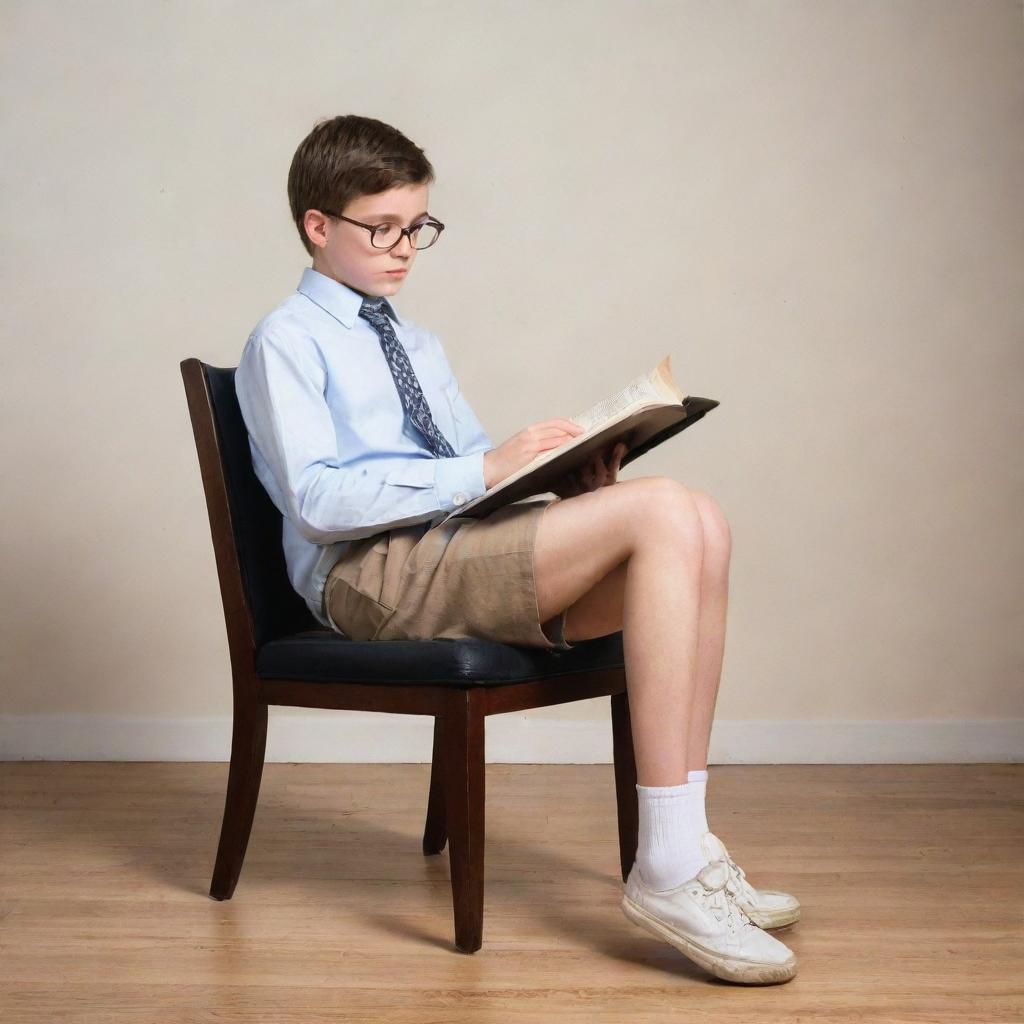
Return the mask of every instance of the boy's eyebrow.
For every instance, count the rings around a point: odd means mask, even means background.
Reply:
[[[400,216],[394,213],[378,213],[371,216],[380,220],[386,219],[401,220]],[[416,215],[413,220],[429,215],[428,211],[424,211],[421,213]]]

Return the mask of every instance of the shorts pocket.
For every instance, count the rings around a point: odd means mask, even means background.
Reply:
[[[356,541],[343,555],[330,574],[331,579],[336,579],[346,584],[348,588],[376,603],[383,603],[382,598],[384,571],[387,562],[389,547],[389,534],[385,533]]]
[[[341,631],[353,639],[370,639],[382,623],[393,613],[395,605],[385,590],[385,579],[390,547],[390,532],[353,541],[330,572],[325,589],[325,603],[330,616]]]
[[[352,640],[364,641],[373,640],[381,627],[394,613],[393,609],[388,609],[377,601],[355,589],[345,580],[339,577],[334,577],[328,583],[326,594],[326,601],[330,617],[341,631]]]

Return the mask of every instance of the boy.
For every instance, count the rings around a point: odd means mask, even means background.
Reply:
[[[795,956],[764,929],[795,921],[800,904],[788,894],[753,889],[704,816],[707,751],[723,653],[729,546],[728,526],[714,499],[665,477],[616,482],[624,446],[618,445],[544,498],[507,505],[482,518],[442,518],[537,457],[582,432],[574,421],[558,417],[530,425],[496,447],[464,397],[437,336],[398,314],[392,302],[420,251],[435,244],[445,226],[428,212],[428,187],[435,175],[423,151],[391,125],[350,114],[318,123],[298,147],[289,170],[288,193],[293,220],[313,266],[304,270],[297,291],[259,321],[245,345],[234,380],[257,474],[283,517],[283,544],[291,582],[321,624],[356,640],[466,638],[566,649],[574,641],[623,631],[638,783],[640,833],[637,854],[621,903],[626,916],[722,978],[756,984],[789,980],[796,972]]]

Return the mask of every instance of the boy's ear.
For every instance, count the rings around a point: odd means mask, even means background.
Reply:
[[[323,248],[326,244],[327,238],[326,232],[327,220],[326,216],[315,210],[306,210],[303,223],[307,236],[313,245]]]

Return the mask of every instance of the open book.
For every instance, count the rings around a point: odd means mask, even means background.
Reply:
[[[475,499],[449,512],[440,522],[459,516],[482,517],[497,508],[530,496],[547,492],[569,473],[585,465],[599,452],[609,453],[617,442],[626,442],[627,451],[620,462],[620,468],[655,446],[694,423],[719,404],[716,400],[684,395],[673,379],[670,368],[670,356],[666,356],[653,370],[636,378],[615,394],[570,418],[586,431],[557,447],[547,450]]]

